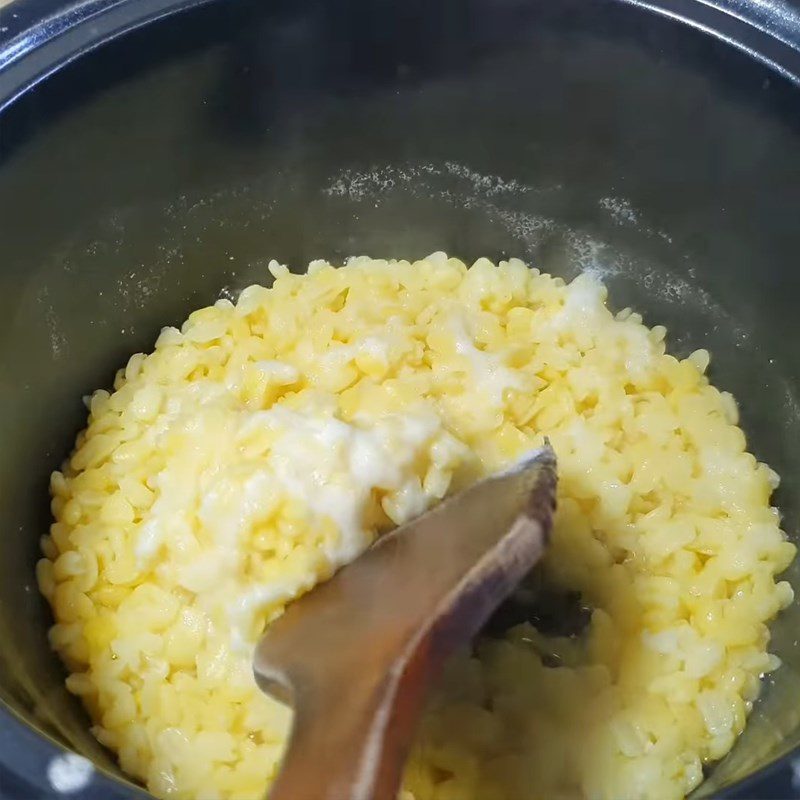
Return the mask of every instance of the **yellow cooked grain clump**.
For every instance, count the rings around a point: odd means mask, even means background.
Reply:
[[[50,638],[69,668],[68,688],[86,702],[99,740],[118,753],[122,768],[164,798],[259,798],[277,766],[291,721],[286,709],[258,694],[248,663],[257,635],[288,603],[363,550],[376,534],[418,513],[453,489],[507,464],[549,436],[560,459],[559,507],[552,549],[543,568],[548,582],[580,593],[595,610],[587,631],[576,640],[548,638],[524,624],[454,660],[428,714],[407,771],[403,797],[418,800],[516,800],[542,798],[680,798],[700,782],[702,764],[729,751],[759,690],[759,675],[778,664],[767,652],[767,621],[792,600],[791,587],[774,579],[795,556],[768,501],[778,477],[746,451],[734,400],[707,383],[705,350],[681,361],[665,354],[663,328],[647,329],[635,313],[610,314],[602,285],[584,275],[569,285],[513,260],[495,266],[483,258],[470,267],[439,253],[417,263],[354,259],[339,270],[317,261],[299,276],[272,262],[273,288],[249,287],[235,305],[225,300],[192,314],[180,330],[164,328],[152,355],[135,354],[117,376],[113,392],[97,391],[91,398],[88,424],[63,470],[51,476],[53,522],[37,572],[57,619]]]

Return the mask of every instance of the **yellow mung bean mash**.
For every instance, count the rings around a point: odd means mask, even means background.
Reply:
[[[259,693],[251,673],[250,656],[260,632],[293,600],[362,552],[379,535],[481,476],[500,469],[549,437],[558,455],[560,479],[554,541],[541,572],[549,585],[578,593],[593,610],[589,626],[576,638],[547,637],[526,623],[454,657],[426,715],[403,782],[402,800],[680,799],[702,780],[702,765],[726,754],[742,731],[763,674],[779,664],[768,651],[768,621],[792,600],[791,587],[775,578],[795,557],[770,500],[778,476],[748,453],[733,398],[711,385],[705,375],[710,355],[701,349],[682,361],[665,353],[664,327],[647,328],[638,313],[608,311],[604,286],[587,274],[568,284],[516,261],[463,263],[438,252],[416,263],[355,258],[338,268],[317,260],[299,275],[272,261],[273,286],[245,288],[235,304],[225,299],[191,314],[181,328],[164,328],[151,355],[135,354],[117,374],[113,391],[97,390],[88,401],[89,418],[72,454],[51,479],[53,522],[38,569],[39,584],[56,617],[50,640],[68,668],[67,687],[87,705],[97,738],[117,754],[121,767],[159,797],[186,800],[257,800],[277,770],[291,722],[290,711]]]

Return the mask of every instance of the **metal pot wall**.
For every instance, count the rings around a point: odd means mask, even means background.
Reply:
[[[49,0],[18,0],[0,12],[0,448],[0,761],[8,796],[49,796],[66,746],[94,761],[98,770],[66,788],[87,799],[140,795],[91,736],[84,712],[63,687],[63,670],[47,646],[48,613],[34,585],[39,538],[48,526],[47,476],[65,455],[82,420],[81,395],[111,381],[112,371],[130,352],[150,347],[161,325],[180,321],[193,308],[263,277],[269,257],[299,266],[313,258],[357,254],[416,257],[441,248],[464,257],[514,255],[566,278],[587,267],[603,272],[614,304],[642,309],[649,324],[666,324],[678,354],[706,346],[714,356],[714,380],[739,398],[751,447],[784,478],[778,498],[790,536],[800,537],[800,270],[800,10],[781,2],[666,0],[630,3],[607,0],[379,0],[256,2],[249,0],[94,0],[61,7]],[[800,742],[800,608],[795,604],[774,624],[774,650],[782,659],[734,752],[711,771],[696,796],[783,796],[762,780]],[[800,590],[800,564],[787,577]]]

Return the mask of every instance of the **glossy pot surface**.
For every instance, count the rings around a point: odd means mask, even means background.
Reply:
[[[413,258],[441,249],[465,258],[515,256],[567,278],[589,268],[604,275],[614,306],[641,309],[648,323],[668,326],[672,351],[711,350],[715,383],[738,396],[752,449],[784,477],[777,498],[790,536],[800,537],[800,270],[800,63],[798,14],[786,3],[573,0],[379,0],[276,2],[221,0],[202,5],[164,0],[96,0],[58,9],[43,0],[22,0],[0,15],[0,242],[0,498],[0,696],[6,705],[0,732],[0,760],[19,785],[49,793],[48,766],[66,744],[100,766],[82,790],[83,797],[132,797],[137,793],[93,739],[80,705],[63,690],[63,670],[47,647],[48,612],[34,584],[39,537],[48,527],[47,477],[65,456],[83,419],[82,394],[110,382],[114,369],[133,351],[150,349],[161,325],[179,323],[190,310],[263,278],[271,257],[293,265],[363,253]],[[759,779],[800,742],[800,608],[795,604],[774,625],[774,651],[782,658],[733,753],[710,772],[697,797],[766,795]],[[800,590],[800,563],[787,577]]]

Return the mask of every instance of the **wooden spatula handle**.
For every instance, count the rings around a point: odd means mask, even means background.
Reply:
[[[555,455],[547,447],[516,469],[481,482],[384,538],[351,565],[293,605],[268,630],[255,652],[254,672],[261,689],[295,707],[295,719],[287,752],[269,800],[395,800],[404,764],[428,688],[455,647],[466,643],[545,551],[552,522],[556,486]]]
[[[497,603],[497,598],[506,595],[545,550],[547,530],[539,520],[523,515],[517,519],[501,545],[489,557],[478,564],[469,586],[463,586],[447,607],[447,612],[433,618],[429,627],[408,639],[400,650],[392,633],[384,638],[376,630],[370,651],[360,656],[351,652],[329,659],[330,680],[324,690],[315,674],[305,679],[303,667],[295,662],[289,670],[291,683],[276,691],[274,682],[262,672],[258,677],[263,688],[295,705],[295,718],[288,750],[268,800],[395,800],[401,780],[402,772],[430,683],[437,677],[446,655],[464,638],[464,630],[472,631],[486,620]]]
[[[270,800],[395,800],[408,750],[423,705],[428,667],[417,655],[401,675],[384,675],[378,684],[362,676],[353,675],[349,686],[340,695],[314,698],[298,694],[305,699],[296,712],[290,745],[278,776],[269,795]]]

